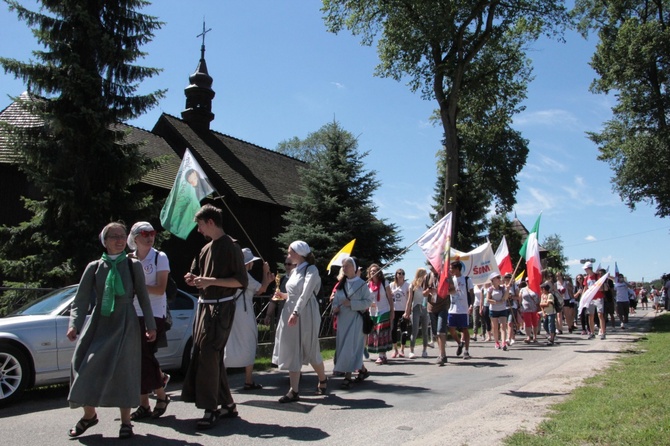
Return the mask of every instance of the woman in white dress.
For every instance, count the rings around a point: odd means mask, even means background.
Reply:
[[[255,280],[248,271],[252,269],[254,261],[261,259],[254,256],[250,248],[244,248],[242,251],[248,276],[248,286],[236,299],[235,314],[231,331],[224,352],[224,363],[227,368],[245,367],[245,382],[243,390],[257,390],[263,387],[255,382],[252,374],[256,355],[258,332],[255,313],[253,307],[253,297],[266,291],[268,285],[274,281],[274,276],[270,271],[268,262],[263,262],[263,271],[262,284]]]
[[[272,362],[277,365],[279,370],[289,370],[290,386],[288,393],[279,399],[279,403],[287,403],[299,400],[299,384],[302,365],[310,364],[318,375],[319,383],[317,389],[317,395],[325,395],[327,391],[327,380],[318,337],[321,320],[316,294],[321,285],[321,281],[314,257],[308,244],[303,241],[295,241],[288,247],[288,259],[297,265],[286,285],[287,294],[279,292],[281,298],[286,298],[276,332]]]
[[[346,374],[341,386],[344,390],[350,388],[352,381],[352,373],[358,370],[361,382],[368,373],[363,364],[363,354],[365,339],[363,331],[363,320],[360,313],[369,308],[372,302],[372,298],[365,281],[356,275],[357,267],[355,260],[350,257],[342,259],[342,265],[340,281],[334,296],[332,305],[333,311],[338,317],[338,327],[336,337],[336,359],[334,371]]]

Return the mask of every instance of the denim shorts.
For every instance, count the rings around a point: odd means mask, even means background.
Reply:
[[[494,311],[490,311],[490,317],[493,321],[493,319],[501,318],[505,318],[506,321],[509,316],[510,313],[508,308],[504,310]]]
[[[436,313],[432,313],[434,312],[429,313],[432,327],[435,334],[447,334],[448,314],[448,308],[443,310]]]

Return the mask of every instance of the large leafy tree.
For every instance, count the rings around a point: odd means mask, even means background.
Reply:
[[[600,39],[590,64],[598,75],[590,89],[595,93],[615,93],[617,98],[612,119],[605,123],[602,131],[589,133],[589,137],[598,147],[600,152],[599,159],[609,163],[613,171],[613,188],[632,210],[638,202],[655,203],[657,216],[665,217],[670,216],[670,184],[667,173],[667,167],[670,163],[670,130],[668,123],[670,112],[670,0],[614,0],[606,2],[591,0],[577,0],[574,12],[579,19],[579,28],[585,36],[592,30],[596,31]]]
[[[40,125],[29,127],[3,125],[3,130],[21,159],[19,166],[45,198],[37,201],[26,200],[27,207],[33,214],[32,219],[16,227],[0,229],[0,264],[5,280],[38,283],[44,286],[56,286],[76,281],[87,262],[102,250],[96,235],[109,220],[124,219],[131,221],[150,205],[150,197],[129,189],[155,164],[139,152],[139,145],[124,142],[124,133],[115,126],[118,122],[135,118],[158,103],[164,91],[136,95],[141,80],[158,74],[159,70],[135,65],[133,61],[145,55],[140,49],[161,25],[155,18],[138,12],[148,3],[142,0],[42,0],[39,12],[28,10],[17,1],[5,0],[11,10],[30,27],[43,49],[33,53],[35,60],[26,62],[0,57],[0,64],[5,70],[26,82],[31,94],[17,101],[27,113],[38,118]]]
[[[323,0],[324,19],[328,29],[336,33],[347,27],[354,35],[361,35],[364,44],[372,44],[380,33],[377,43],[380,62],[375,71],[376,75],[400,80],[407,79],[411,91],[420,91],[424,98],[436,100],[445,138],[444,143],[445,160],[441,216],[454,211],[456,235],[460,231],[458,189],[470,186],[461,182],[462,163],[466,162],[460,151],[459,123],[466,106],[488,101],[504,105],[508,92],[497,80],[513,78],[524,58],[524,45],[536,39],[543,33],[560,32],[567,21],[566,11],[561,0],[491,1],[380,0]],[[496,159],[505,159],[507,144],[487,146],[497,153]],[[469,155],[476,167],[476,159],[483,160],[488,154],[475,152]],[[516,174],[505,179],[516,191]],[[508,120],[513,109],[496,107],[498,112],[503,111]],[[480,105],[479,109],[491,113],[493,108]],[[511,94],[518,99],[520,91]],[[465,170],[470,171],[474,167],[466,165]],[[518,73],[525,76],[525,68]],[[521,166],[526,162],[523,155]],[[525,81],[520,77],[521,87]],[[500,199],[504,204],[509,199]]]
[[[307,137],[307,141],[320,141],[320,147],[315,147],[315,161],[301,171],[301,194],[290,197],[293,210],[286,213],[287,229],[276,238],[281,245],[286,246],[297,239],[306,241],[314,251],[319,269],[324,273],[328,262],[342,247],[355,238],[356,242],[353,253],[363,267],[373,262],[386,263],[400,253],[398,232],[396,226],[376,217],[377,207],[373,198],[378,185],[374,171],[364,171],[363,158],[368,154],[359,152],[356,138],[333,121]]]

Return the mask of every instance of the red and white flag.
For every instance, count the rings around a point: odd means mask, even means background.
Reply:
[[[502,276],[503,275],[508,273],[512,273],[513,269],[511,258],[507,244],[505,236],[503,236],[502,240],[495,253],[495,257],[498,268]]]
[[[450,212],[441,219],[420,237],[417,242],[418,245],[426,256],[429,262],[440,276],[440,281],[438,287],[438,296],[444,298],[448,295],[448,269],[451,240],[452,218],[452,213]]]

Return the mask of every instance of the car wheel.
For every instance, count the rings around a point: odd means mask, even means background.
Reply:
[[[0,345],[0,406],[8,404],[20,397],[27,385],[30,374],[28,362],[24,353],[20,350],[10,345]]]
[[[189,339],[184,349],[183,355],[182,358],[182,362],[180,370],[181,374],[185,376],[189,366],[191,358],[192,348],[192,339],[193,338]]]

